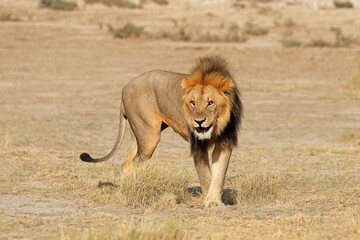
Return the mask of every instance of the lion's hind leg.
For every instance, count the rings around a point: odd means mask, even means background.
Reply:
[[[122,167],[122,171],[129,166],[143,162],[151,158],[155,150],[160,139],[161,129],[162,122],[156,122],[152,121],[146,122],[142,119],[142,121],[132,121],[129,119],[131,130],[131,142],[129,152],[126,160]]]
[[[131,139],[130,146],[127,158],[126,159],[121,168],[123,170],[129,166],[132,162],[135,156],[136,156],[137,150],[138,149],[137,144],[136,138],[134,134],[134,133],[130,127]]]

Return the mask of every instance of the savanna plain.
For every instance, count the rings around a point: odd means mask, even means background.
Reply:
[[[212,1],[169,1],[167,5],[149,2],[140,7],[128,2],[120,6],[111,6],[112,1],[78,2],[77,8],[63,10],[34,0],[0,1],[0,239],[359,239],[360,229],[360,8],[329,8],[317,10],[295,1],[290,4],[284,1],[221,1],[217,3],[205,4]],[[131,79],[148,70],[159,69],[187,73],[198,58],[209,54],[219,54],[228,59],[232,73],[241,91],[245,111],[238,147],[234,150],[228,171],[223,195],[224,207],[203,208],[197,175],[189,151],[189,144],[170,129],[166,129],[151,160],[132,171],[122,173],[120,169],[128,151],[130,138],[128,130],[120,150],[114,158],[105,163],[91,164],[80,162],[79,155],[86,151],[96,157],[105,155],[113,146],[117,135],[121,89]]]

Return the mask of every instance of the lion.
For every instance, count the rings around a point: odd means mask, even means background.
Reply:
[[[122,100],[120,110],[120,123],[118,136],[114,147],[105,157],[94,159],[87,153],[81,154],[80,159],[86,162],[100,162],[111,158],[119,148],[124,136],[126,119],[130,124],[131,141],[128,156],[122,166],[122,170],[135,163],[139,163],[150,159],[160,139],[160,133],[169,126],[184,139],[190,143],[190,149],[201,187],[204,200],[204,207],[223,205],[221,198],[226,173],[233,148],[237,145],[238,137],[238,131],[241,125],[243,107],[240,97],[240,93],[235,82],[230,74],[226,60],[217,55],[200,58],[190,74],[185,74],[173,72],[156,70],[147,72],[130,81],[122,90]]]

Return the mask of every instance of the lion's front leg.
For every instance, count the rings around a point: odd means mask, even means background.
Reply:
[[[201,187],[202,193],[204,197],[207,196],[208,191],[210,186],[211,178],[211,173],[209,163],[208,154],[204,152],[196,152],[193,157],[195,166],[197,171]]]
[[[229,163],[232,151],[231,149],[221,149],[217,147],[215,147],[215,148],[212,155],[212,166],[211,171],[212,177],[211,182],[209,187],[209,191],[205,199],[204,206],[206,207],[223,205],[221,198],[225,177]]]

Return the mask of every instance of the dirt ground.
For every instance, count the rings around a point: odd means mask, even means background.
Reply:
[[[117,8],[100,5],[82,5],[79,9],[68,12],[40,8],[37,0],[0,1],[0,15],[10,13],[11,17],[0,20],[0,239],[110,239],[102,233],[117,231],[119,224],[144,224],[172,222],[190,239],[360,239],[360,91],[345,88],[360,63],[360,9],[323,9],[316,12],[305,5],[290,5],[282,1],[259,2],[241,1],[242,7],[229,4],[201,4],[195,1],[172,1],[166,6],[149,4],[140,9]],[[109,181],[109,176],[120,175],[120,164],[125,158],[129,144],[128,132],[117,156],[107,162],[95,165],[81,162],[78,157],[84,151],[101,157],[112,148],[117,134],[121,88],[131,79],[148,70],[161,69],[187,73],[199,57],[212,53],[220,54],[228,59],[233,75],[241,90],[245,113],[238,148],[234,151],[227,176],[226,189],[235,189],[233,183],[247,176],[256,182],[255,176],[273,176],[277,179],[276,192],[257,201],[246,198],[234,204],[212,209],[201,209],[201,198],[193,196],[185,202],[159,210],[129,207],[114,199],[110,188],[104,192],[99,183]],[[191,186],[199,186],[187,143],[169,128],[163,132],[161,140],[151,161],[176,173],[180,169],[190,175]],[[137,38],[115,39],[106,26],[120,27],[129,22],[144,27],[145,34]],[[267,34],[257,36],[240,32],[248,21],[267,30]],[[222,38],[234,24],[238,27],[243,40],[233,41]],[[163,38],[165,33],[177,34],[184,30],[190,39]],[[286,47],[280,43],[285,39],[302,41],[302,46]],[[348,39],[343,46],[335,46],[341,37]],[[311,46],[318,40],[325,42],[325,47]]]

